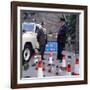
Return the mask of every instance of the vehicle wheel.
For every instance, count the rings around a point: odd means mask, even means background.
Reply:
[[[30,59],[32,54],[32,46],[30,44],[26,44],[23,51],[23,64],[27,63],[27,61],[28,63]]]

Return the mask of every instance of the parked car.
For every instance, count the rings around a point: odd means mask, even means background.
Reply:
[[[35,47],[36,48],[39,48],[39,45],[37,41],[37,27],[39,27],[40,29],[41,25],[39,24],[28,22],[23,22],[22,25],[22,55],[23,59],[22,63],[25,64],[23,63],[29,62],[29,61],[31,57],[34,52]]]

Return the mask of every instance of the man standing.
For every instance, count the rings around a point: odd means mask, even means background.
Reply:
[[[42,22],[41,25],[42,25],[41,30],[40,28],[37,34],[37,40],[39,44],[39,47],[42,60],[44,60],[44,56],[43,58],[44,55],[45,47],[47,43],[47,37],[45,25],[45,22]]]
[[[62,60],[62,52],[65,47],[66,37],[67,28],[65,24],[65,19],[64,18],[60,18],[60,27],[57,38],[58,49],[57,56],[57,60],[58,58],[61,62]]]

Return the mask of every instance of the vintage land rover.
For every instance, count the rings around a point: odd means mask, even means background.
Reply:
[[[40,26],[42,25],[31,22],[23,22],[22,25],[22,57],[23,61],[22,62],[23,64],[27,62],[29,62],[29,61],[31,57],[34,52],[35,47],[36,48],[39,48],[39,45],[37,41],[37,27],[40,28],[42,27]]]

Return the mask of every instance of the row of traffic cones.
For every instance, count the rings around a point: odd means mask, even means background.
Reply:
[[[45,71],[45,67],[44,64],[41,59],[41,55],[38,55],[37,52],[34,56],[34,65],[36,66],[37,74],[38,79],[39,77],[43,77],[44,75],[43,71],[44,72]],[[51,49],[48,55],[49,56],[48,61],[48,65],[50,66],[48,72],[50,72],[50,74],[53,70],[52,66],[53,62],[53,51]]]
[[[76,59],[75,66],[75,71],[74,69],[73,75],[79,75],[79,59]]]
[[[48,55],[49,56],[48,60],[48,64],[49,66],[53,64],[53,51],[51,49]]]
[[[41,57],[40,55],[38,61],[36,65],[37,75],[38,78],[42,78],[44,75],[43,71],[45,70],[44,67],[44,65],[41,59]]]
[[[53,64],[53,51],[51,49],[48,55],[48,64],[49,66]],[[38,57],[39,59],[40,55],[38,55],[37,51],[34,55],[34,63],[35,65],[38,61]]]
[[[62,61],[62,67],[61,65],[62,69],[66,70],[68,76],[69,75],[79,75],[79,59],[77,57],[75,61],[74,72],[72,72],[71,68],[71,64],[69,62],[67,65],[66,61],[65,56],[63,56]]]
[[[63,55],[62,59],[61,68],[60,66],[60,71],[61,73],[61,69],[67,72],[65,73],[68,75],[79,75],[79,60],[77,57],[75,61],[74,72],[72,72],[71,65],[69,62],[68,65],[65,57],[65,55]],[[40,54],[38,59],[37,55],[35,55],[34,58],[35,58],[34,63],[36,64],[37,76],[38,77],[43,77],[44,75],[43,71],[45,71],[45,68],[43,63],[41,59],[41,58]],[[49,53],[49,59],[48,57],[49,62],[48,60],[48,65],[50,66],[48,70],[49,73],[52,73],[53,71],[53,66],[52,68],[53,60],[53,53],[52,49]],[[58,75],[59,68],[58,71],[57,70],[56,75]],[[57,66],[56,68],[58,68]]]

